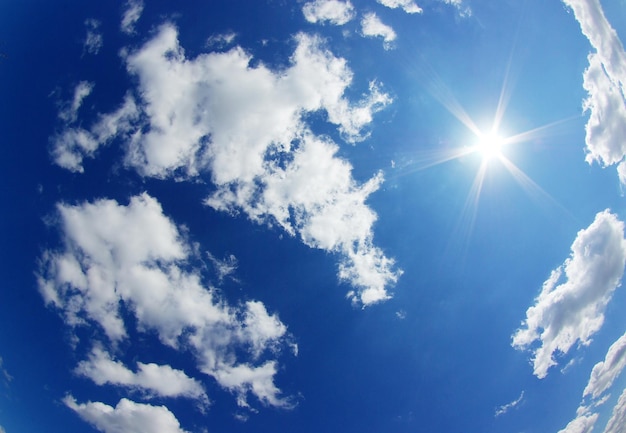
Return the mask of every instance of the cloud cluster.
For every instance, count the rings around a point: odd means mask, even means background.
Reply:
[[[585,345],[590,343],[591,336],[601,328],[604,320],[604,311],[622,277],[626,260],[626,242],[624,238],[624,224],[613,214],[606,210],[597,214],[593,223],[587,228],[580,231],[571,247],[571,256],[558,268],[553,271],[549,279],[545,281],[541,292],[536,299],[536,303],[527,310],[523,326],[513,336],[513,347],[521,350],[528,349],[538,340],[541,345],[533,351],[534,374],[540,378],[545,377],[550,367],[556,364],[554,352],[567,353],[576,342]]]
[[[590,113],[586,128],[586,142],[587,152],[586,161],[590,163],[597,162],[604,166],[618,164],[618,174],[622,184],[626,186],[626,144],[623,139],[626,134],[626,101],[624,97],[626,90],[626,53],[617,33],[609,23],[598,0],[563,0],[573,11],[583,33],[597,52],[589,54],[589,66],[584,73],[584,88],[589,93],[583,108]]]
[[[304,4],[302,8],[303,15],[308,22],[315,23],[323,23],[328,22],[335,25],[343,25],[353,19],[355,14],[353,5],[349,1],[333,0],[315,0]]]
[[[338,146],[328,138],[315,135],[304,120],[307,113],[325,113],[328,122],[336,126],[345,141],[355,143],[368,137],[363,129],[372,122],[374,113],[392,102],[375,81],[359,101],[351,102],[344,95],[352,80],[352,74],[345,61],[325,49],[320,37],[300,34],[295,37],[296,45],[289,68],[275,72],[261,64],[250,66],[251,57],[238,46],[226,52],[204,54],[189,60],[179,43],[177,29],[168,23],[144,46],[126,56],[127,70],[138,79],[137,97],[129,95],[117,111],[102,115],[89,130],[69,124],[55,137],[52,154],[57,164],[74,171],[82,171],[84,159],[95,156],[98,147],[119,136],[126,145],[126,164],[145,176],[164,178],[174,176],[193,177],[202,172],[209,172],[216,191],[205,201],[210,207],[227,212],[244,212],[252,221],[279,225],[292,235],[298,235],[307,245],[340,254],[339,278],[354,286],[349,296],[356,302],[366,305],[388,299],[388,289],[400,275],[392,260],[373,244],[372,227],[377,217],[364,201],[384,180],[380,173],[361,185],[352,178],[350,164],[336,156]]]
[[[223,387],[236,394],[239,404],[246,407],[248,394],[254,395],[264,404],[285,408],[291,404],[274,385],[277,362],[262,355],[276,353],[289,339],[286,326],[274,315],[270,315],[260,301],[248,301],[239,306],[229,306],[212,287],[203,287],[202,275],[191,269],[192,248],[181,235],[179,229],[165,216],[159,203],[146,193],[132,198],[127,206],[112,200],[103,200],[71,206],[66,204],[57,205],[64,248],[58,251],[50,250],[44,252],[38,281],[40,290],[48,305],[56,307],[62,314],[67,324],[74,327],[95,325],[99,327],[113,349],[127,338],[129,324],[122,310],[131,315],[138,331],[154,333],[163,344],[177,350],[191,350],[197,360],[199,370],[212,377]],[[138,362],[136,373],[96,346],[87,359],[79,364],[76,371],[100,384],[106,383],[140,390],[147,396],[189,397],[206,404],[207,397],[199,381],[169,366]],[[238,354],[247,354],[247,359],[242,360]]]

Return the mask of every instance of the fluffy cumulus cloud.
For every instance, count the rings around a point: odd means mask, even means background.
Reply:
[[[384,49],[392,49],[392,44],[395,40],[397,36],[393,28],[383,23],[375,13],[366,13],[361,20],[361,30],[363,35],[367,37],[378,37],[383,39]]]
[[[120,27],[122,31],[127,34],[131,34],[135,32],[134,26],[141,16],[144,8],[143,0],[128,0],[125,9],[123,13],[121,22]]]
[[[100,50],[103,45],[103,37],[101,33],[99,28],[101,24],[98,20],[92,19],[88,19],[85,21],[86,33],[85,39],[83,42],[83,48],[84,52],[95,55],[99,53]]]
[[[406,12],[411,14],[416,13],[421,13],[423,12],[422,8],[417,5],[414,0],[377,0],[377,2],[387,7],[392,8],[402,8]]]
[[[273,382],[277,369],[275,360],[265,360],[260,354],[275,354],[288,339],[287,329],[277,317],[268,313],[264,305],[257,301],[249,301],[238,307],[229,306],[212,287],[204,287],[200,273],[191,270],[192,248],[181,235],[179,229],[165,216],[159,203],[146,194],[131,198],[129,205],[122,205],[112,200],[104,200],[72,206],[60,203],[58,210],[64,247],[57,251],[47,251],[43,254],[41,271],[38,280],[40,289],[47,303],[57,308],[71,327],[96,324],[113,346],[127,338],[127,323],[122,313],[122,307],[131,314],[138,331],[156,334],[162,343],[176,350],[192,350],[198,362],[198,369],[212,377],[223,387],[236,394],[241,404],[246,404],[246,398],[251,392],[264,404],[284,407],[290,404]],[[155,395],[183,396],[205,400],[200,384],[181,371],[166,366],[139,363],[136,373],[97,349],[76,370],[81,374],[100,382],[138,388]],[[237,354],[247,354],[248,359],[243,359]]]
[[[596,52],[589,55],[589,67],[584,73],[584,87],[588,94],[583,106],[590,114],[586,129],[587,163],[598,162],[604,166],[618,164],[618,172],[621,183],[626,186],[626,163],[623,159],[626,155],[626,145],[623,138],[626,134],[626,101],[624,97],[626,89],[626,54],[617,33],[609,23],[598,0],[562,0],[572,9],[577,20],[580,24],[583,33],[589,40]]]
[[[126,57],[127,70],[138,79],[137,99],[129,95],[123,105],[114,113],[103,115],[88,130],[68,124],[54,139],[53,156],[57,164],[75,171],[82,171],[84,159],[94,156],[99,146],[121,136],[126,146],[126,164],[143,175],[163,178],[173,176],[189,177],[208,171],[216,190],[205,202],[213,208],[230,212],[244,212],[254,221],[279,225],[292,235],[298,235],[307,245],[340,254],[340,278],[353,286],[350,298],[365,305],[389,298],[388,289],[400,275],[392,260],[373,244],[372,228],[377,216],[364,202],[379,186],[383,179],[379,173],[361,185],[352,178],[350,164],[336,156],[338,146],[329,139],[316,136],[305,123],[305,113],[324,112],[328,122],[336,126],[345,142],[355,143],[367,137],[363,130],[372,120],[374,114],[392,101],[374,81],[359,101],[351,102],[344,95],[353,78],[345,60],[335,56],[325,48],[320,38],[304,34],[297,35],[290,66],[281,71],[273,71],[261,64],[250,66],[251,56],[238,46],[226,52],[202,54],[194,59],[186,58],[175,27],[164,24],[154,38]]]
[[[545,281],[535,304],[527,310],[523,326],[513,335],[513,346],[518,349],[528,349],[538,341],[541,345],[533,351],[534,374],[540,378],[545,377],[550,367],[556,364],[554,357],[555,352],[567,353],[576,342],[585,345],[590,343],[591,336],[601,328],[604,320],[604,311],[622,277],[626,258],[626,242],[624,238],[624,224],[613,214],[607,210],[597,214],[593,223],[587,228],[580,231],[571,247],[571,255],[562,266],[553,271],[549,279]]]
[[[140,391],[145,397],[184,397],[197,400],[205,407],[208,403],[208,398],[200,382],[187,376],[183,371],[174,369],[168,365],[160,365],[153,363],[137,363],[137,371],[133,372],[121,362],[112,359],[110,354],[100,347],[95,347],[92,351],[87,360],[80,362],[75,370],[76,374],[89,378],[98,385],[108,384],[125,387]]]
[[[341,25],[345,24],[354,18],[355,13],[354,8],[350,1],[332,0],[316,0],[303,4],[302,11],[306,20],[312,23],[321,23],[328,22],[335,25]]]
[[[188,433],[180,427],[180,424],[173,413],[164,406],[156,406],[134,402],[125,398],[121,399],[115,407],[110,406],[100,402],[77,403],[71,395],[64,399],[64,403],[84,420],[103,433]]]

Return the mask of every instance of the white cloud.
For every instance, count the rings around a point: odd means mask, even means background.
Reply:
[[[315,0],[304,4],[302,10],[306,20],[312,23],[318,23],[329,22],[335,25],[342,25],[353,19],[355,14],[353,5],[349,1],[331,0]]]
[[[410,14],[417,13],[421,13],[423,12],[422,8],[417,5],[414,0],[377,0],[377,2],[387,7],[392,8],[402,8],[406,12]]]
[[[58,115],[60,119],[67,123],[71,123],[76,121],[79,108],[80,108],[84,99],[91,94],[94,84],[86,81],[80,81],[74,89],[74,93],[71,102],[65,103],[59,112]]]
[[[275,352],[288,338],[286,328],[275,315],[270,315],[262,303],[252,300],[237,308],[229,306],[216,293],[215,289],[202,286],[202,276],[189,268],[192,248],[182,237],[177,227],[163,214],[160,203],[146,194],[131,198],[129,205],[123,206],[112,200],[104,200],[72,206],[63,204],[58,205],[64,245],[62,251],[45,251],[38,283],[45,300],[60,309],[69,326],[85,326],[95,322],[114,345],[127,337],[127,328],[120,311],[121,303],[133,315],[139,331],[155,332],[163,344],[179,350],[191,348],[197,359],[199,369],[214,378],[223,386],[238,394],[239,400],[245,400],[246,392],[252,392],[262,403],[288,407],[288,400],[280,397],[280,390],[273,385],[275,369],[269,372],[266,364],[258,366],[240,360],[238,354],[248,354],[253,363],[263,351]],[[117,366],[102,361],[103,366],[114,367],[114,377],[121,377],[145,388],[153,383],[149,375],[155,368],[144,366],[133,380]],[[224,384],[221,379],[239,367],[262,372],[266,375],[248,375],[235,384],[231,380]]]
[[[123,14],[121,23],[120,27],[123,33],[130,34],[136,32],[134,27],[136,23],[140,18],[144,8],[144,4],[142,0],[128,0],[126,4],[126,8]]]
[[[497,408],[495,414],[496,417],[500,416],[506,413],[510,410],[516,407],[523,401],[524,395],[524,391],[522,391],[519,397],[515,400],[509,403],[503,405]]]
[[[610,388],[615,380],[626,366],[626,334],[625,334],[612,344],[607,353],[604,361],[596,364],[593,369],[588,383],[583,393],[583,396],[590,396],[594,399],[599,398],[604,392]]]
[[[91,402],[78,404],[72,396],[68,396],[64,399],[64,403],[85,421],[92,425],[98,430],[104,433],[187,433],[181,427],[175,416],[164,406],[154,406],[147,404],[140,404],[124,398],[119,401],[115,408],[100,402]]]
[[[130,371],[122,362],[113,360],[105,350],[99,347],[94,347],[87,360],[81,361],[75,369],[76,373],[90,379],[99,385],[109,384],[139,390],[146,397],[184,397],[197,400],[204,406],[208,405],[208,398],[200,382],[187,376],[183,371],[174,369],[168,365],[160,365],[153,363],[146,364],[137,362],[137,372]]]
[[[555,352],[566,353],[577,342],[587,346],[591,340],[591,336],[601,328],[604,318],[604,311],[616,287],[620,285],[626,258],[626,242],[624,238],[624,224],[607,210],[597,214],[593,223],[586,229],[580,231],[571,247],[571,256],[560,267],[553,271],[549,279],[545,281],[535,304],[527,310],[523,328],[518,329],[513,338],[513,346],[517,349],[527,349],[539,339],[541,346],[534,350],[534,374],[540,378],[546,377],[549,367],[557,364],[553,356]]]
[[[623,139],[626,133],[626,101],[624,97],[626,89],[626,54],[617,33],[609,23],[598,0],[563,0],[574,12],[575,17],[580,24],[582,32],[588,39],[597,52],[589,55],[589,66],[584,75],[584,88],[589,93],[583,108],[591,113],[586,128],[586,140],[587,154],[586,159],[587,163],[597,162],[604,166],[619,164],[618,173],[622,184],[626,185],[626,171],[623,161],[626,154],[626,146]]]
[[[625,388],[619,398],[617,403],[613,409],[612,415],[607,424],[605,428],[604,433],[622,433],[626,424],[626,390]]]
[[[262,64],[250,67],[251,57],[238,47],[227,52],[204,54],[188,60],[178,42],[177,30],[171,25],[163,25],[156,36],[126,58],[128,71],[139,78],[139,109],[123,111],[104,133],[98,133],[100,121],[88,131],[70,127],[56,137],[53,156],[58,164],[75,171],[81,171],[84,157],[92,157],[104,139],[111,140],[116,132],[124,132],[126,140],[126,163],[144,175],[163,178],[175,175],[191,176],[208,171],[217,190],[206,201],[212,208],[232,212],[244,211],[252,220],[261,223],[278,224],[292,235],[298,235],[309,246],[339,253],[341,262],[338,276],[353,286],[352,299],[367,305],[389,298],[387,290],[400,276],[394,265],[372,241],[372,227],[377,217],[364,203],[383,181],[381,173],[360,186],[352,177],[350,164],[336,156],[338,146],[328,139],[315,137],[303,120],[306,113],[325,112],[330,123],[336,125],[345,141],[354,143],[368,136],[362,130],[372,122],[373,114],[392,102],[374,81],[361,100],[353,103],[343,96],[353,78],[345,61],[325,49],[320,38],[303,34],[295,36],[296,47],[289,67],[282,71],[273,72]],[[145,123],[136,121],[140,116]]]
[[[122,136],[132,140],[131,134],[139,117],[139,110],[133,98],[127,94],[122,105],[114,112],[98,116],[98,121],[88,130],[78,127],[71,127],[67,125],[63,130],[51,139],[52,143],[51,155],[55,163],[59,166],[74,172],[84,172],[83,162],[85,158],[93,158],[99,147],[108,143],[118,136]],[[68,116],[65,109],[58,116]],[[70,114],[75,112],[70,109]],[[76,99],[76,93],[72,107]],[[70,116],[73,121],[76,118]]]
[[[217,274],[218,279],[221,283],[226,277],[233,275],[232,274],[236,271],[238,264],[237,258],[232,254],[228,256],[221,260],[217,258],[209,252],[207,252],[207,256],[213,265]]]
[[[582,414],[578,416],[573,420],[563,429],[557,433],[590,433],[592,432],[598,417],[597,412],[592,414]]]
[[[0,433],[6,433],[5,429],[1,426],[0,427]]]
[[[384,48],[388,49],[392,48],[392,43],[396,38],[396,34],[393,28],[383,23],[375,13],[368,13],[363,16],[361,22],[362,34],[367,37],[381,37],[384,42]]]
[[[98,53],[103,45],[103,37],[99,30],[100,24],[99,20],[91,19],[87,19],[84,24],[87,30],[86,36],[83,45],[83,51],[94,55],[98,54]]]

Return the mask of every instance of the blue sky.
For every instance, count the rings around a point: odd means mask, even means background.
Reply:
[[[2,138],[2,286],[0,290],[0,431],[191,432],[506,432],[617,433],[626,430],[626,328],[622,282],[626,256],[624,189],[626,185],[626,53],[620,39],[626,32],[625,1],[330,0],[62,2],[30,0],[0,4],[0,63]]]

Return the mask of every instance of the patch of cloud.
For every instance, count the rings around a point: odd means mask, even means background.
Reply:
[[[0,359],[0,374],[1,372],[3,378],[3,382],[7,385],[14,379],[4,367],[3,364],[3,360],[1,356]]]
[[[107,384],[124,387],[140,391],[144,397],[183,397],[196,400],[204,407],[208,406],[209,400],[200,382],[186,375],[183,371],[174,369],[168,365],[160,365],[153,363],[137,363],[137,371],[133,372],[120,361],[113,360],[110,354],[100,347],[95,346],[87,359],[80,362],[74,371],[79,375],[88,378],[98,385]]]
[[[362,130],[372,122],[374,114],[392,102],[376,82],[371,82],[368,91],[359,102],[349,102],[344,95],[353,78],[345,60],[328,51],[319,37],[302,34],[295,36],[296,47],[289,68],[275,72],[262,65],[250,66],[251,57],[238,47],[223,53],[204,54],[188,60],[179,44],[176,27],[166,24],[142,48],[126,56],[128,72],[138,77],[140,101],[114,118],[105,134],[98,134],[100,121],[89,130],[67,128],[55,138],[53,156],[58,164],[74,171],[82,171],[83,158],[94,156],[98,146],[115,137],[114,132],[125,134],[126,163],[143,175],[164,178],[172,176],[190,177],[208,171],[216,190],[205,202],[215,209],[234,213],[244,211],[250,219],[259,223],[278,224],[291,235],[299,235],[306,245],[340,254],[339,278],[355,287],[348,295],[355,302],[367,305],[389,298],[388,287],[394,284],[401,273],[373,242],[372,227],[377,215],[364,203],[368,196],[379,188],[383,178],[380,172],[362,185],[352,179],[350,163],[335,156],[339,147],[328,138],[314,136],[304,120],[306,113],[325,112],[329,123],[336,125],[344,141],[355,143],[368,137]]]
[[[323,23],[328,22],[335,25],[341,25],[345,24],[354,18],[355,14],[354,8],[350,1],[332,0],[316,0],[305,3],[302,8],[303,15],[308,22],[315,23]]]
[[[605,428],[604,433],[621,433],[626,425],[626,389],[624,389],[618,400],[617,404],[614,406],[611,417],[607,423]]]
[[[397,36],[392,27],[383,23],[375,13],[367,13],[362,17],[361,24],[361,30],[363,35],[367,37],[379,37],[383,39],[383,45],[386,50],[388,50],[392,48]]]
[[[423,9],[416,4],[414,0],[377,0],[378,3],[392,9],[399,8],[403,9],[407,13],[411,14],[418,13],[422,13]]]
[[[75,87],[72,100],[65,103],[59,111],[58,116],[59,118],[68,124],[75,122],[77,118],[78,112],[85,98],[91,94],[94,84],[86,81],[81,81]]]
[[[214,256],[214,255],[207,251],[207,256],[212,264],[216,272],[219,281],[221,282],[227,277],[232,275],[236,271],[238,264],[237,258],[231,254],[220,260]]]
[[[598,363],[594,366],[588,383],[583,393],[583,396],[590,396],[594,399],[597,399],[610,388],[615,380],[626,366],[626,333],[610,346],[604,361]]]
[[[626,186],[626,145],[623,138],[626,134],[626,101],[624,96],[626,89],[626,53],[615,29],[610,25],[598,0],[563,0],[573,11],[576,19],[580,24],[582,32],[588,39],[596,52],[589,55],[589,66],[584,73],[584,87],[588,94],[583,106],[590,114],[586,127],[586,146],[587,150],[586,161],[590,163],[597,162],[605,167],[618,163],[618,173],[621,184]]]
[[[133,34],[135,31],[135,25],[140,18],[144,8],[144,4],[142,0],[128,0],[125,6],[120,26],[121,31],[127,34]]]
[[[230,45],[236,40],[237,34],[233,32],[224,33],[213,35],[207,39],[206,46],[210,48],[223,48]]]
[[[127,325],[121,313],[122,304],[132,316],[139,332],[155,333],[163,344],[177,350],[192,350],[198,362],[198,368],[236,395],[241,405],[246,404],[247,395],[251,393],[264,404],[287,408],[291,403],[273,383],[278,364],[273,360],[261,362],[258,355],[276,353],[289,338],[286,326],[274,315],[269,314],[262,302],[248,301],[237,307],[229,306],[212,287],[204,287],[200,273],[189,269],[193,248],[185,241],[176,225],[164,215],[160,204],[146,193],[132,198],[126,207],[112,200],[100,200],[73,206],[62,204],[57,205],[64,248],[57,251],[48,250],[43,254],[38,284],[46,303],[55,307],[61,312],[67,324],[74,327],[96,324],[114,346],[127,338]],[[153,385],[150,374],[160,367],[144,365],[133,379],[102,357],[92,354],[92,369],[98,365],[112,367],[119,384]],[[170,376],[178,376],[178,383],[183,378],[172,369]],[[83,372],[90,372],[89,364],[83,364]],[[248,354],[248,360],[240,360],[242,354]],[[191,383],[187,382],[187,390],[195,389]]]
[[[557,433],[591,433],[593,430],[598,417],[597,412],[592,414],[582,414],[578,416],[574,419],[568,423],[566,427]]]
[[[51,138],[52,147],[51,152],[51,157],[57,165],[70,171],[82,173],[84,169],[83,163],[85,158],[93,158],[100,146],[107,144],[116,138],[121,136],[131,140],[140,114],[139,108],[132,96],[127,95],[121,106],[114,112],[99,115],[98,119],[89,130],[81,127],[74,127],[69,125],[76,120],[75,115],[82,100],[89,93],[85,94],[86,89],[81,89],[80,98],[75,111],[73,108],[77,100],[78,87],[69,111],[65,108],[58,115],[66,121],[65,127],[57,134]]]
[[[522,391],[519,397],[515,400],[511,402],[501,406],[496,409],[495,413],[495,417],[498,417],[505,414],[510,410],[516,407],[520,404],[522,403],[524,396],[524,391]]]
[[[591,341],[591,336],[601,328],[604,320],[604,311],[614,291],[620,284],[626,261],[626,242],[624,238],[624,224],[613,214],[606,210],[597,214],[593,223],[587,228],[580,231],[571,247],[571,256],[558,268],[553,271],[549,279],[545,281],[541,292],[536,299],[536,303],[527,310],[523,326],[513,336],[512,346],[519,350],[529,349],[535,342],[540,342],[541,346],[533,350],[534,375],[543,379],[551,366],[555,365],[554,352],[567,353],[576,342],[587,346]]]
[[[164,406],[156,406],[134,402],[125,398],[121,399],[115,407],[110,406],[100,402],[77,403],[74,397],[68,396],[63,399],[66,406],[75,412],[84,420],[103,433],[125,433],[129,432],[140,433],[189,433],[182,429],[179,422],[172,412]]]
[[[94,19],[88,19],[84,22],[86,29],[86,34],[85,39],[83,42],[83,52],[94,55],[98,54],[103,45],[103,37],[99,29],[101,24],[98,20]]]

